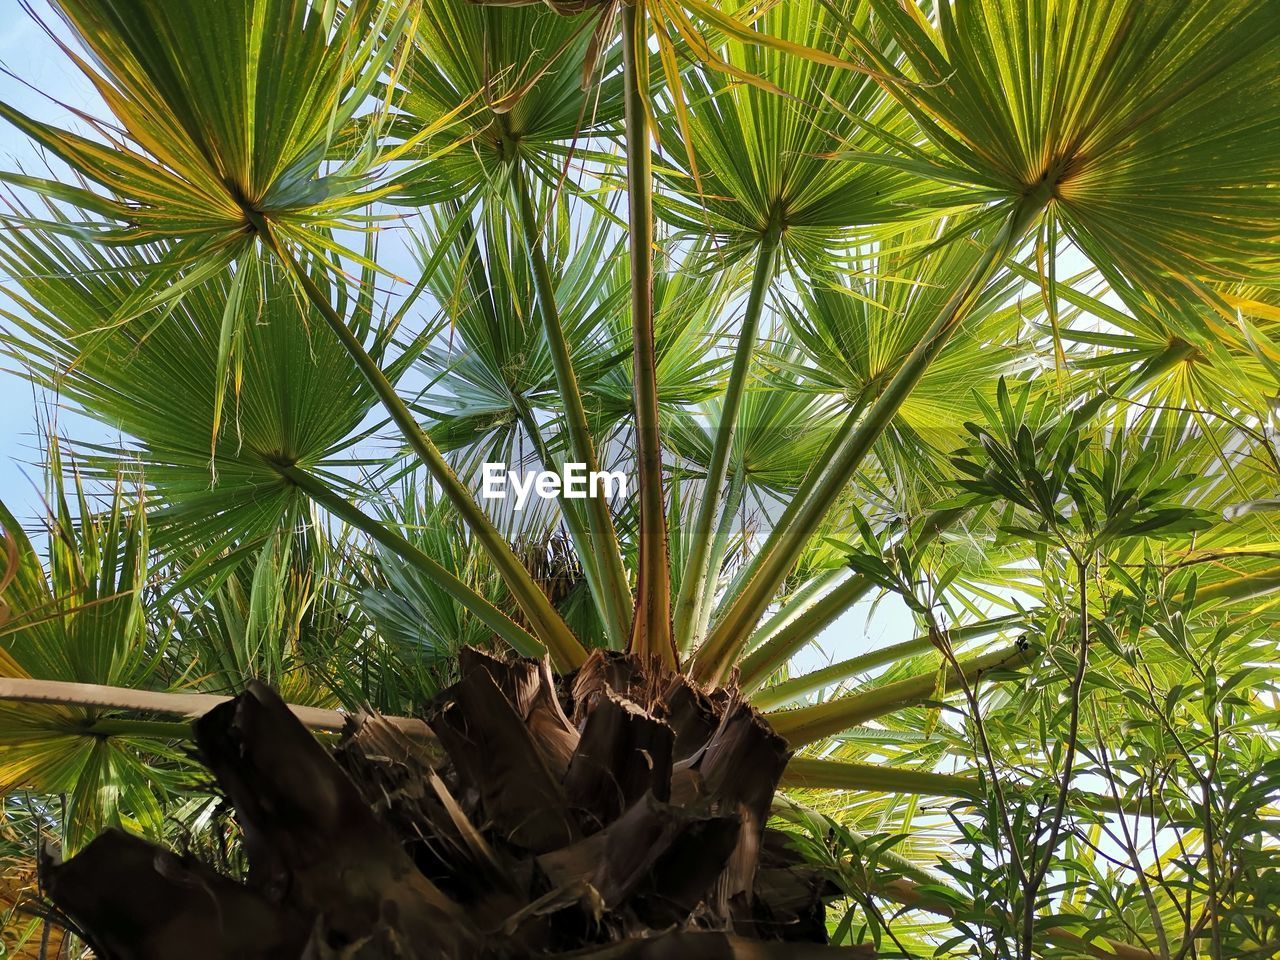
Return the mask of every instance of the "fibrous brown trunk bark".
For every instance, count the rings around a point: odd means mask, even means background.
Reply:
[[[49,898],[105,960],[350,960],[551,957],[654,960],[871,956],[864,948],[827,947],[823,904],[835,891],[764,823],[789,749],[758,713],[727,690],[706,691],[631,655],[596,653],[574,676],[555,679],[545,663],[524,659],[506,661],[469,649],[461,658],[462,677],[424,710],[434,739],[413,738],[377,717],[363,718],[332,753],[307,732],[272,691],[260,684],[195,721],[198,752],[236,812],[249,868],[244,878],[226,877],[196,859],[112,830],[65,863],[44,866]]]

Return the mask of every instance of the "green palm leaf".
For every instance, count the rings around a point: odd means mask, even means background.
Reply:
[[[127,501],[124,486],[116,486],[105,510],[94,512],[79,481],[74,485],[75,513],[66,499],[59,474],[54,474],[49,532],[50,558],[46,569],[16,519],[0,504],[5,545],[3,615],[0,619],[0,673],[7,677],[144,687],[154,684],[157,659],[143,611],[143,592],[147,583],[147,529],[143,512]],[[132,736],[125,729],[113,737],[109,711],[94,708],[6,703],[0,706],[0,792],[7,794],[24,789],[69,796],[64,822],[66,845],[76,849],[107,826],[124,824],[158,837],[163,817],[156,797],[172,779],[138,751],[145,743],[152,757],[165,752],[162,744]],[[55,469],[62,467],[53,448]]]
[[[902,157],[908,168],[1015,197],[1048,183],[1052,192],[1051,212],[1096,265],[1136,280],[1261,277],[1274,266],[1275,197],[1268,187],[1280,174],[1269,131],[1280,102],[1272,55],[1280,24],[1266,4],[1203,2],[1062,2],[1022,4],[960,0],[939,4],[937,26],[931,25],[921,8],[873,0],[873,8],[904,53],[897,70],[882,56],[877,57],[884,71],[895,70],[887,86],[914,115],[938,156],[914,150]]]
[[[333,460],[359,438],[359,428],[375,404],[372,392],[276,268],[258,262],[253,304],[238,329],[233,369],[225,370],[224,317],[236,281],[226,276],[213,278],[189,291],[179,302],[155,309],[129,322],[103,328],[103,318],[113,317],[161,255],[155,251],[73,246],[55,235],[10,231],[0,255],[21,286],[9,291],[24,310],[5,339],[6,351],[26,366],[34,378],[66,396],[95,418],[126,435],[126,445],[100,453],[140,460],[146,482],[160,497],[154,523],[163,549],[200,545],[212,563],[225,548],[251,546],[272,534],[295,507],[297,494],[276,468],[281,464],[312,466]]]
[[[304,0],[245,0],[180,7],[154,0],[121,0],[105,3],[65,0],[56,8],[85,46],[87,57],[65,48],[111,110],[118,125],[93,124],[105,145],[32,119],[5,105],[0,112],[83,176],[105,188],[107,196],[63,188],[53,181],[20,181],[106,218],[104,239],[129,242],[178,238],[199,241],[199,250],[245,245],[254,231],[247,209],[285,224],[332,224],[369,201],[362,193],[380,156],[374,144],[376,128],[332,170],[321,170],[335,138],[363,105],[389,60],[407,20],[407,11],[395,16],[369,0],[344,5],[342,17],[322,17]]]

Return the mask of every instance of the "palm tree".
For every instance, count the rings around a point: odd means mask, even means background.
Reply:
[[[0,777],[14,810],[15,857],[56,829],[72,858],[41,854],[50,913],[104,957],[482,956],[773,957],[963,950],[980,957],[1268,957],[1280,934],[1263,909],[1276,885],[1273,651],[1266,644],[1276,586],[1277,215],[1280,16],[1270,3],[1157,0],[802,0],[740,8],[701,0],[573,2],[56,0],[61,50],[92,81],[106,112],[69,131],[0,103],[0,112],[50,154],[54,176],[13,173],[4,259],[8,353],[26,376],[122,434],[118,446],[80,444],[73,510],[60,457],[52,456],[48,562],[7,512]],[[479,496],[487,464],[623,473],[632,494],[513,503]],[[915,635],[814,668],[818,639],[863,599],[899,602]],[[175,745],[189,739],[229,810]],[[114,481],[105,509],[83,486]]]

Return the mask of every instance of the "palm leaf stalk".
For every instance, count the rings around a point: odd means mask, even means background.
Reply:
[[[586,652],[511,548],[413,415],[399,394],[308,272],[279,240],[266,220],[255,216],[256,225],[264,243],[286,268],[356,364],[409,444],[492,558],[513,596],[527,618],[533,632],[546,646],[559,666],[566,669],[579,665],[585,660]]]
[[[770,724],[796,748],[831,736],[849,728],[901,708],[904,704],[915,703],[928,699],[939,687],[934,673],[925,673],[813,705],[767,713]],[[988,652],[958,663],[959,671],[947,671],[943,690],[952,691],[960,688],[962,676],[970,685],[985,673],[1000,669],[1013,669],[1028,662],[1031,658],[1024,646],[1014,646]]]
[[[511,172],[519,216],[531,265],[540,314],[565,412],[564,420],[572,455],[591,475],[599,471],[599,464],[555,298],[554,285],[546,260],[536,212],[529,194],[525,173],[517,159],[512,161]],[[611,638],[620,645],[628,635],[632,613],[630,608],[631,594],[612,517],[604,497],[589,496],[584,506],[590,537],[578,551],[593,572],[591,587]]]
[[[981,787],[977,778],[961,774],[945,774],[919,771],[897,770],[877,764],[829,761],[815,758],[792,758],[781,780],[783,786],[802,789],[833,789],[866,790],[968,798],[980,795]]]
[[[914,794],[971,799],[982,797],[984,791],[980,778],[969,773],[942,773],[897,769],[879,764],[800,757],[791,760],[782,778],[783,785],[810,791],[825,790],[849,790]],[[1083,808],[1099,812],[1118,813],[1141,817],[1147,815],[1141,805],[1123,802],[1112,796],[1083,794],[1078,798]],[[903,863],[904,875],[910,876],[915,866],[908,860]]]
[[[926,334],[905,359],[864,415],[856,409],[849,417],[858,419],[858,425],[815,467],[814,484],[805,497],[791,502],[752,562],[744,588],[717,623],[696,656],[695,674],[706,681],[722,679],[789,571],[871,447],[892,420],[939,351],[958,328],[1006,257],[1015,251],[1031,225],[1051,199],[1053,185],[1043,183],[1012,206],[998,232],[982,251],[965,279],[952,294]]]
[[[231,700],[228,695],[165,692],[107,685],[10,677],[0,677],[0,700],[17,702],[53,704],[119,711],[173,715],[194,719]],[[166,740],[188,739],[192,733],[190,723],[165,723],[128,719],[112,720],[108,718],[95,720],[85,732],[103,736],[138,735]],[[309,729],[335,734],[341,733],[350,722],[350,716],[338,711],[290,703],[289,712]],[[409,732],[419,725],[410,718],[393,718],[388,722],[397,723]]]
[[[672,636],[669,559],[665,502],[653,306],[654,213],[649,90],[649,57],[645,2],[624,2],[621,13],[624,80],[627,182],[635,418],[639,522],[636,606],[629,649],[671,667],[680,659]]]
[[[705,563],[708,572],[721,570],[729,549],[730,539],[734,532],[735,520],[746,496],[747,486],[745,471],[740,469],[735,471],[725,498],[713,541]],[[699,605],[698,614],[690,632],[690,636],[705,636],[714,605],[711,598],[707,598]],[[711,588],[709,583],[707,589],[709,593]]]
[[[717,530],[722,504],[720,493],[728,475],[730,455],[747,379],[750,375],[756,347],[757,334],[768,290],[778,264],[782,227],[776,208],[772,221],[760,244],[742,324],[737,333],[737,342],[718,421],[701,497],[691,533],[691,550],[687,558],[675,611],[676,643],[679,651],[686,652],[701,639],[694,632],[707,614],[713,601],[714,583],[710,576],[712,563],[716,561]]]

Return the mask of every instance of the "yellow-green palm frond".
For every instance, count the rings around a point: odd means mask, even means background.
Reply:
[[[949,0],[938,5],[934,21],[922,5],[873,0],[874,10],[903,51],[900,64],[880,63],[894,74],[887,85],[916,119],[931,148],[903,150],[903,167],[1012,198],[1048,188],[1053,215],[1099,268],[1142,282],[1261,278],[1274,269],[1278,197],[1270,186],[1280,175],[1272,133],[1280,95],[1273,54],[1280,20],[1267,4],[1210,2],[1078,0],[1023,4],[981,0]]]

